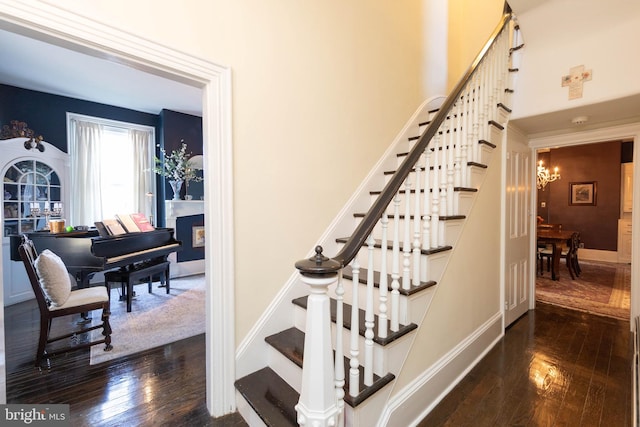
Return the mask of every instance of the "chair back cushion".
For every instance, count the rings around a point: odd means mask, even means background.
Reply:
[[[38,275],[40,284],[51,303],[53,307],[61,306],[66,302],[70,295],[71,291],[71,280],[65,265],[59,256],[58,256],[47,248],[39,254],[34,263],[35,268]]]

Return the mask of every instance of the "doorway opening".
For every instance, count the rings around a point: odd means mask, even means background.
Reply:
[[[538,229],[551,229],[575,232],[578,237],[576,249],[579,268],[570,270],[566,259],[570,249],[570,242],[560,243],[563,257],[558,268],[554,271],[549,241],[537,241],[536,279],[535,296],[537,301],[621,319],[629,321],[631,308],[631,261],[633,186],[633,138],[625,138],[606,141],[538,149],[536,163],[549,171],[553,178],[543,186],[539,184],[536,193],[536,213]]]
[[[233,386],[235,367],[233,278],[233,198],[231,146],[230,70],[207,61],[161,46],[53,6],[49,14],[40,9],[50,7],[45,5],[16,3],[15,8],[7,8],[0,20],[0,28],[5,29],[60,46],[69,47],[77,51],[128,65],[137,70],[143,69],[152,74],[201,88],[203,96],[203,124],[204,144],[212,155],[204,157],[204,165],[211,182],[216,182],[215,186],[205,184],[205,214],[209,220],[205,232],[205,249],[207,253],[205,271],[207,283],[207,312],[206,316],[207,348],[214,348],[219,351],[207,351],[206,358],[207,388],[207,407],[212,416],[220,416],[235,410],[235,396]],[[3,368],[0,372],[0,401],[6,402],[6,373]],[[0,341],[4,343],[4,329]]]

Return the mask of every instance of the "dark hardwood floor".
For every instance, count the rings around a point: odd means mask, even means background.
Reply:
[[[628,322],[538,303],[536,311],[530,311],[509,328],[505,336],[488,354],[428,415],[418,426],[589,426],[618,427],[631,426],[632,376],[632,361],[633,343]]]
[[[89,349],[79,349],[50,359],[50,369],[36,369],[33,364],[36,348],[39,320],[36,306],[32,301],[5,307],[5,329],[7,380],[7,403],[36,404],[61,403],[70,404],[71,422],[73,426],[214,426],[237,427],[247,425],[238,413],[216,419],[210,417],[206,408],[205,395],[205,336],[200,335],[133,355],[97,365],[89,366]],[[53,326],[59,330],[67,326],[62,319]]]
[[[509,328],[505,336],[462,381],[419,425],[429,426],[631,426],[631,365],[632,341],[627,322],[596,316],[539,303],[535,312],[529,312]],[[246,426],[238,414],[214,420],[209,417],[205,405],[205,341],[202,335],[95,366],[89,366],[89,350],[77,350],[51,359],[51,369],[41,371],[33,367],[38,317],[34,307],[24,303],[5,308],[5,331],[7,354],[7,403],[68,403],[74,426]]]

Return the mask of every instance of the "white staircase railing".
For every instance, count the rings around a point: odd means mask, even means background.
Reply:
[[[503,102],[508,79],[511,36],[511,14],[507,11],[489,41],[428,126],[421,126],[422,133],[383,191],[340,252],[332,259],[325,258],[319,246],[315,257],[296,263],[305,283],[312,287],[307,308],[307,323],[300,402],[297,407],[299,424],[311,426],[334,426],[343,423],[345,373],[342,334],[344,287],[341,270],[350,263],[352,274],[350,332],[348,341],[349,373],[348,395],[355,397],[361,392],[360,365],[362,361],[364,388],[372,385],[374,381],[375,367],[380,365],[374,359],[374,338],[385,338],[411,318],[407,305],[400,305],[400,293],[433,279],[426,256],[429,252],[447,249],[446,221],[458,217],[463,218],[457,193],[471,188],[473,184],[469,168],[482,162],[483,148],[490,139],[490,129],[496,114],[498,104]],[[336,345],[327,342],[327,334],[331,329],[327,288],[336,281]],[[358,292],[365,289],[364,341],[361,342]],[[367,266],[366,287],[360,290],[361,266]],[[374,271],[379,271],[379,284],[376,292]],[[326,359],[335,360],[335,364],[329,370]],[[377,328],[374,322],[376,313],[378,317]],[[326,374],[322,382],[317,378]]]

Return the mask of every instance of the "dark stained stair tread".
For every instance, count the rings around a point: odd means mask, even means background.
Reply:
[[[406,296],[412,295],[436,285],[436,281],[429,281],[427,282],[422,282],[417,286],[412,285],[410,289],[406,290],[401,287],[398,290],[399,294]],[[368,272],[367,268],[360,268],[359,283],[366,284]],[[350,280],[354,279],[353,278],[352,266],[346,266],[343,270],[343,277]],[[380,272],[374,270],[374,286],[379,288],[380,280]],[[390,274],[387,275],[388,290],[391,291],[391,287],[392,279]]]
[[[431,248],[426,250],[421,248],[421,255],[428,255],[448,251],[453,248],[450,246],[444,246],[436,248]],[[348,238],[344,237],[345,238],[337,238],[336,241],[338,243],[342,243],[343,244],[347,242]],[[376,248],[381,248],[382,244],[381,240],[376,239],[374,246]],[[387,245],[387,249],[390,250],[392,249],[392,242],[388,240]],[[448,219],[461,219],[457,217],[448,217]]]
[[[293,327],[265,338],[265,341],[294,363],[301,368],[303,363],[305,334],[297,328]],[[345,383],[344,387],[345,393],[345,402],[351,406],[354,407],[361,403],[390,382],[396,377],[392,374],[388,374],[383,377],[374,374],[374,383],[369,387],[364,386],[364,368],[360,365],[359,388],[360,392],[357,396],[353,396],[348,395],[349,385],[349,359],[345,354],[344,361]]]
[[[242,395],[267,426],[279,427],[290,426],[298,426],[295,406],[298,402],[299,398],[299,394],[271,369],[266,367],[237,380],[235,383],[236,388]]]
[[[373,341],[378,344],[384,346],[404,336],[418,327],[414,322],[407,325],[400,325],[398,331],[389,331],[386,337],[383,338],[378,336],[378,327],[379,319],[378,315],[374,315],[374,325],[373,329],[374,335]],[[351,329],[351,316],[352,306],[346,302],[342,305],[344,306],[343,325],[345,329]],[[359,334],[364,336],[365,330],[365,310],[359,308]],[[304,296],[295,299],[291,302],[305,309],[307,308],[307,300],[308,296]],[[330,300],[330,308],[331,318],[334,323],[336,320],[336,300],[332,298]]]

